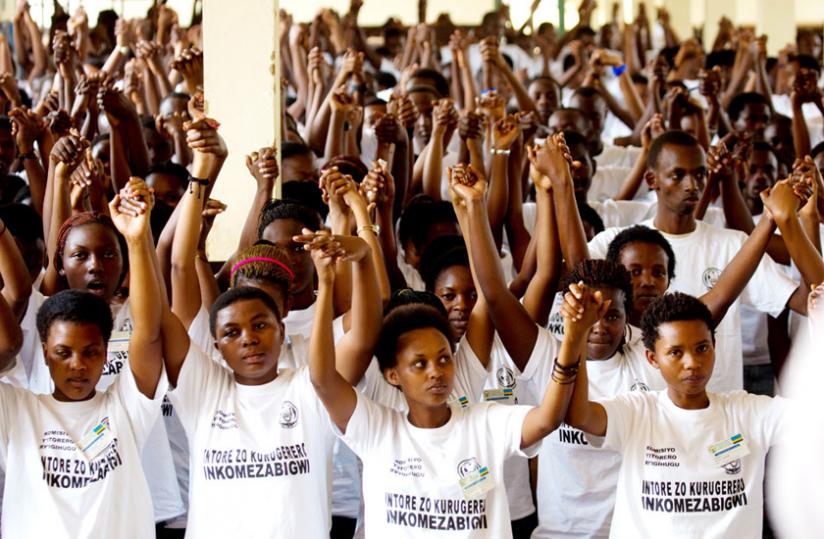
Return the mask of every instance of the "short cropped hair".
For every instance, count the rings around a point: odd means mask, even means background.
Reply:
[[[443,334],[449,343],[451,352],[455,351],[455,345],[451,335],[451,331],[446,317],[433,306],[421,303],[413,303],[396,307],[385,316],[375,352],[381,372],[393,367],[397,364],[397,342],[403,334],[419,329],[432,328]]]
[[[672,281],[675,276],[676,257],[670,243],[658,230],[652,229],[642,225],[636,225],[622,230],[610,243],[606,255],[606,259],[619,264],[623,248],[632,243],[645,243],[659,246],[665,253],[667,257],[667,267],[668,281]]]
[[[641,324],[644,346],[650,351],[654,351],[656,342],[659,337],[659,329],[662,324],[673,322],[698,320],[705,323],[711,334],[713,342],[715,342],[715,325],[712,315],[706,305],[695,297],[679,292],[674,292],[663,295],[652,302],[643,313]]]
[[[434,239],[424,250],[420,258],[419,270],[427,291],[434,291],[435,282],[440,274],[446,269],[453,266],[460,266],[469,267],[469,255],[463,237],[459,235],[447,235]]]
[[[87,291],[78,289],[69,289],[57,293],[48,298],[41,306],[37,314],[36,323],[41,342],[47,342],[50,329],[54,322],[68,322],[76,324],[90,324],[99,327],[104,343],[108,343],[113,329],[113,321],[110,307],[105,300]]]
[[[457,217],[451,203],[444,201],[437,201],[426,195],[417,195],[411,199],[401,215],[398,227],[399,241],[403,247],[410,241],[418,250],[424,248],[423,244],[432,225],[440,223],[457,223]]]
[[[657,170],[659,162],[660,155],[666,145],[686,147],[700,148],[698,141],[691,135],[683,131],[677,130],[671,130],[665,132],[654,139],[651,144],[647,160],[648,167],[652,170]]]
[[[217,297],[210,311],[209,322],[210,332],[213,338],[216,338],[216,321],[218,313],[222,310],[240,301],[257,300],[261,301],[274,315],[279,323],[282,319],[280,312],[274,300],[266,293],[261,289],[250,287],[238,287],[231,288]]]
[[[728,117],[731,122],[735,122],[740,116],[746,106],[750,104],[762,104],[769,108],[771,105],[768,99],[760,93],[752,92],[743,92],[733,97],[728,107]]]
[[[450,93],[448,80],[438,71],[428,68],[422,68],[415,71],[410,78],[425,78],[432,79],[435,91],[439,94],[439,97],[447,97]],[[403,90],[411,91],[408,88]]]
[[[624,292],[624,306],[626,313],[631,311],[633,298],[631,278],[629,272],[621,265],[612,261],[600,259],[587,259],[576,264],[563,280],[562,291],[568,291],[571,284],[583,281],[586,286],[595,288],[606,287],[611,287]]]
[[[321,222],[319,214],[312,208],[294,200],[281,199],[267,202],[260,214],[258,233],[258,238],[262,238],[264,232],[267,226],[276,220],[283,219],[293,219],[299,222],[305,227],[317,232],[321,227]]]

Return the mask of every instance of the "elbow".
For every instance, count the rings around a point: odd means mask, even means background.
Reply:
[[[0,372],[7,370],[14,362],[17,355],[22,348],[23,340],[22,330],[21,332],[18,325],[17,328],[11,335],[7,336],[6,341],[4,346],[0,347]]]

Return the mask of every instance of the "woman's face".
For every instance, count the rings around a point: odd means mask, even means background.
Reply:
[[[408,331],[398,338],[396,349],[396,365],[386,370],[383,374],[389,383],[401,389],[411,408],[414,404],[425,407],[439,407],[447,403],[454,383],[454,363],[449,340],[437,329],[429,327]]]
[[[639,317],[652,301],[663,295],[669,286],[668,259],[666,252],[658,245],[644,242],[630,242],[621,250],[619,261],[627,270],[630,274],[633,287],[633,310]]]
[[[603,318],[597,322],[590,330],[587,341],[587,351],[589,359],[598,360],[605,360],[611,358],[617,351],[621,344],[626,331],[627,317],[624,304],[625,299],[623,290],[612,287],[598,287],[604,298],[611,301],[610,306]]]
[[[99,326],[88,323],[78,323],[62,320],[53,321],[48,331],[47,339],[43,346],[44,357],[55,387],[53,397],[59,401],[82,401],[91,398],[95,393],[95,387],[101,376],[103,367],[107,359],[106,346]]]
[[[223,308],[217,313],[215,327],[215,345],[234,373],[236,382],[243,385],[261,385],[276,379],[277,373],[278,361],[283,340],[283,326],[272,311],[260,299],[247,299],[237,301]]]
[[[73,289],[85,289],[109,302],[117,290],[123,270],[123,259],[119,243],[115,233],[111,228],[99,223],[91,223],[72,228],[67,235],[62,257],[63,268],[60,272],[67,280],[69,287]]]
[[[449,324],[453,334],[453,338],[457,343],[466,331],[471,312],[477,300],[477,292],[469,267],[456,265],[448,267],[440,272],[434,283],[434,292],[442,302],[447,312]]]

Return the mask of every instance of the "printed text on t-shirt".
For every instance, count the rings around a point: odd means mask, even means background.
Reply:
[[[244,448],[214,450],[216,449],[203,449],[203,470],[206,480],[224,480],[264,478],[310,474],[310,463],[306,452],[305,443],[279,446],[269,451],[257,451]]]
[[[387,523],[406,527],[447,531],[454,530],[474,530],[487,528],[486,503],[483,499],[472,500],[443,498],[433,498],[408,494],[401,494],[385,492]]]

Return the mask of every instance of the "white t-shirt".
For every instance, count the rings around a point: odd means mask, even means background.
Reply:
[[[33,289],[28,302],[27,309],[20,323],[23,336],[22,346],[18,355],[19,367],[26,376],[15,381],[15,385],[24,388],[32,388],[30,381],[36,366],[38,372],[45,367],[45,360],[43,354],[41,342],[37,328],[36,321],[37,313],[47,298],[37,290]],[[49,375],[49,384],[51,379]]]
[[[713,375],[708,385],[708,391],[728,391],[743,388],[743,374],[740,308],[741,303],[748,305],[776,317],[784,308],[798,285],[766,254],[739,298],[730,307],[726,315],[716,329],[716,361]],[[678,291],[700,297],[714,286],[720,274],[738,252],[748,236],[740,231],[719,228],[697,220],[695,231],[685,234],[677,235],[661,233],[670,243],[676,256],[675,278],[671,280],[669,291]],[[603,258],[612,239],[621,231],[617,228],[611,228],[597,235],[589,244],[589,253],[592,258]],[[655,229],[652,219],[639,224]]]
[[[540,444],[521,450],[520,445],[523,420],[532,407],[487,403],[462,406],[453,403],[451,417],[443,427],[424,429],[413,426],[403,412],[381,406],[359,393],[357,405],[342,438],[364,462],[365,529],[367,537],[386,538],[448,537],[452,538],[511,537],[511,525],[503,478],[503,467],[505,460],[515,455],[533,457]],[[472,476],[490,489],[485,493],[465,499],[459,481]]]
[[[167,432],[163,420],[159,417],[143,446],[142,465],[150,489],[156,523],[169,520],[186,513],[175,474],[173,457]],[[107,358],[101,377],[96,386],[97,391],[103,391],[113,383],[121,372],[130,371],[128,364],[128,348],[132,327],[130,309],[128,300],[121,304],[111,304],[113,319],[113,331],[107,347]],[[37,339],[33,349],[28,349],[26,361],[32,361],[28,389],[35,394],[50,395],[54,390],[53,382],[42,352],[39,336],[36,331],[36,312],[31,319],[35,325],[34,330]],[[162,411],[164,416],[172,413],[170,403],[164,397]],[[27,318],[32,306],[45,301],[46,297],[36,298],[33,292]]]
[[[424,282],[418,270],[406,262],[403,258],[403,253],[399,250],[397,258],[398,267],[402,274],[406,282],[408,288],[417,291],[424,291],[426,287]]]
[[[546,438],[539,453],[537,496],[540,524],[531,537],[538,539],[557,537],[608,537],[621,459],[620,454],[614,451],[594,449],[587,441],[583,432],[563,423],[558,429]],[[666,388],[665,383],[657,370],[650,366],[644,354],[643,344],[637,339],[625,346],[623,354],[617,353],[607,360],[588,360],[587,367],[590,400],[600,400],[635,391],[646,391]],[[534,375],[528,383],[536,394],[542,394],[550,380],[553,358],[538,364]]]
[[[600,202],[587,201],[596,212],[603,221],[605,228],[629,226],[649,218],[652,214],[650,204],[639,201],[617,201],[609,199]],[[523,203],[523,213],[525,226],[532,235],[537,219],[537,204],[532,202]]]
[[[540,402],[532,402],[532,396],[522,384],[517,383],[522,374],[507,352],[497,332],[494,337],[487,369],[488,373],[480,400],[510,404],[519,404],[536,405]],[[521,456],[514,456],[504,461],[504,483],[506,488],[511,520],[517,520],[527,517],[535,512],[530,483],[529,461]],[[544,330],[539,330],[539,336],[530,361],[541,362],[546,354],[551,354],[545,340],[539,337]],[[500,395],[503,390],[511,390],[512,395]]]
[[[190,473],[190,501],[187,534],[193,537],[320,537],[328,534],[331,523],[329,500],[331,483],[332,434],[328,417],[311,384],[307,368],[284,371],[273,381],[259,386],[245,386],[235,382],[233,373],[212,361],[193,343],[190,347],[178,379],[177,387],[169,394],[187,434],[191,450]]]
[[[673,404],[666,391],[629,393],[602,402],[609,419],[605,438],[586,436],[593,446],[609,448],[620,453],[622,457],[610,537],[729,537],[731,532],[737,537],[761,537],[762,528],[764,461],[769,448],[783,439],[783,423],[786,407],[785,401],[738,391],[727,393],[708,393],[710,407],[699,410],[684,410]],[[727,455],[739,457],[726,463],[716,461],[714,453],[724,457],[723,448],[710,449],[713,445],[725,442],[729,448],[736,439],[743,440]]]
[[[141,449],[159,418],[161,401],[167,387],[165,374],[161,375],[154,399],[147,398],[139,391],[130,370],[126,370],[108,390],[98,392],[89,400],[77,402],[59,402],[50,395],[37,395],[27,390],[0,383],[0,458],[6,473],[6,491],[13,494],[4,497],[1,534],[6,537],[153,537],[154,522],[151,498],[141,465]],[[79,447],[96,426],[101,436],[85,453]]]

